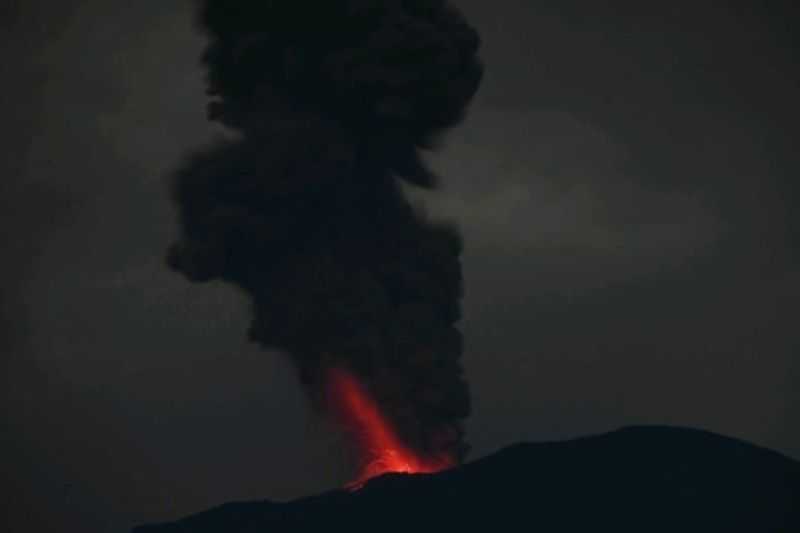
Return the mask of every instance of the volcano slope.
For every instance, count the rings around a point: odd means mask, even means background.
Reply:
[[[800,532],[800,463],[773,451],[738,440],[700,430],[668,427],[634,426],[599,435],[558,442],[516,444],[484,458],[444,472],[421,475],[391,474],[372,479],[358,491],[338,490],[285,503],[265,501],[229,503],[171,523],[140,526],[133,533],[232,533],[330,531],[479,531],[491,528],[495,531],[579,532],[598,531],[629,532]]]

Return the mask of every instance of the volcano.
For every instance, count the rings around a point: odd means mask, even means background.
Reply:
[[[285,503],[265,501],[231,503],[170,523],[139,526],[132,533],[227,533],[339,531],[488,531],[586,532],[590,531],[641,532],[710,532],[795,533],[800,531],[800,463],[766,448],[701,430],[652,426],[626,427],[610,433],[559,442],[520,443],[473,462],[435,473],[410,474],[394,473],[372,478],[357,490],[341,489]]]
[[[349,435],[357,451],[361,463],[357,477],[348,486],[352,491],[360,488],[370,479],[387,473],[403,473],[412,474],[437,472],[456,465],[456,458],[448,455],[430,456],[413,449],[403,442],[390,421],[385,416],[380,407],[351,373],[339,369],[330,369],[328,373],[328,402],[336,419]]]

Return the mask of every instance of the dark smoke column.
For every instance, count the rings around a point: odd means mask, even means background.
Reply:
[[[211,39],[202,59],[208,71],[209,117],[241,133],[240,140],[219,142],[190,156],[175,176],[172,194],[180,213],[181,238],[169,251],[168,264],[194,282],[222,279],[243,289],[251,297],[253,316],[249,337],[262,345],[287,351],[316,404],[324,408],[324,379],[328,368],[345,368],[363,383],[410,446],[425,453],[448,454],[459,461],[465,452],[461,421],[469,414],[470,402],[461,367],[462,339],[454,324],[459,320],[462,289],[459,233],[451,226],[430,222],[411,208],[397,180],[428,188],[435,187],[435,178],[420,159],[419,150],[432,146],[439,134],[460,121],[483,73],[476,55],[480,38],[459,13],[443,0],[204,0],[199,21]]]

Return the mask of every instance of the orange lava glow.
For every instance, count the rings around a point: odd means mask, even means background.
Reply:
[[[388,473],[430,473],[440,471],[454,466],[455,462],[451,457],[426,457],[411,449],[401,441],[389,420],[385,417],[376,403],[353,375],[342,369],[329,369],[327,378],[332,408],[336,417],[352,437],[361,457],[362,463],[357,478],[346,487],[352,490],[356,490],[373,477]]]

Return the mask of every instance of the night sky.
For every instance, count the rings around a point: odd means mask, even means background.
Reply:
[[[474,459],[517,441],[568,438],[634,424],[667,424],[697,427],[748,440],[800,459],[800,340],[795,319],[800,291],[797,196],[800,80],[791,29],[799,17],[791,8],[715,8],[569,1],[540,5],[529,0],[456,0],[481,35],[485,77],[466,120],[428,160],[442,177],[441,191],[411,194],[432,216],[457,220],[463,232],[465,370],[474,398],[467,431]],[[203,76],[198,61],[205,39],[192,28],[192,2],[26,1],[0,6],[0,61],[3,125],[0,158],[0,261],[1,445],[9,525],[33,531],[123,531],[138,523],[172,519],[230,500],[295,498],[339,486],[350,476],[339,436],[311,410],[287,359],[247,343],[247,301],[223,283],[194,286],[165,266],[164,253],[177,234],[175,211],[167,195],[167,178],[189,150],[223,131],[206,120]]]

